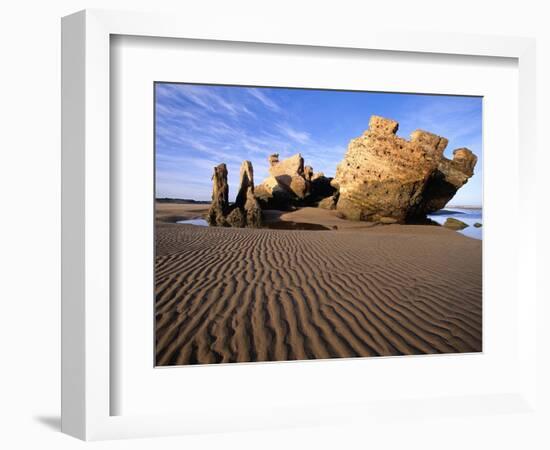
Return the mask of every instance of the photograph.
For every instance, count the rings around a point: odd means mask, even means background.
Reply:
[[[253,363],[420,355],[482,353],[483,141],[483,96],[320,89],[313,87],[277,87],[201,84],[176,81],[155,81],[154,88],[154,258],[154,300],[155,367],[237,363]]]

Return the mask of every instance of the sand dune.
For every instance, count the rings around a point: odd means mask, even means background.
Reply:
[[[214,228],[157,222],[156,267],[156,359],[158,365],[172,365],[399,355],[481,351],[482,307],[481,242],[442,228],[425,226],[384,226],[356,230],[320,231]]]

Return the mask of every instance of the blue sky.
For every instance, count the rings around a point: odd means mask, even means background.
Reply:
[[[482,205],[482,98],[471,97],[273,88],[260,88],[164,83],[156,83],[156,197],[189,198],[197,200],[211,200],[211,177],[214,166],[222,162],[227,163],[229,174],[230,199],[234,199],[237,190],[240,165],[244,159],[252,161],[256,185],[267,176],[268,155],[279,152],[281,159],[300,152],[308,165],[328,176],[334,176],[337,164],[342,160],[349,141],[367,130],[370,115],[378,115],[399,121],[398,135],[408,139],[411,132],[417,129],[423,129],[445,137],[450,141],[444,155],[452,159],[452,150],[461,147],[470,148],[479,158],[474,175],[450,203],[457,205]]]

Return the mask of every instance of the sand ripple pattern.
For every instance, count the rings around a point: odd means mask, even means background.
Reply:
[[[158,224],[156,251],[156,365],[176,365],[314,359],[443,353],[476,352],[482,351],[482,295],[481,242],[442,229],[425,231],[425,227],[402,228],[399,232],[389,231],[392,227],[347,232],[212,228],[172,224]]]

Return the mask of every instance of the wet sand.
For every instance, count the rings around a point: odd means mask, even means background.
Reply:
[[[185,220],[205,217],[211,205],[207,204],[190,204],[168,203],[161,203],[157,202],[155,206],[155,216],[157,221],[169,223],[173,223],[181,220]]]

